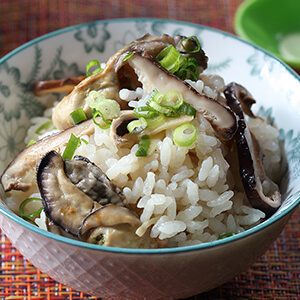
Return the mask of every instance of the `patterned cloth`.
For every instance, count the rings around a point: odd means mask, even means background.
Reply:
[[[34,38],[63,27],[104,19],[138,17],[161,18],[192,22],[209,26],[233,33],[233,20],[236,9],[243,0],[154,0],[150,1],[138,0],[116,0],[112,1],[100,0],[71,0],[67,1],[51,0],[0,0],[0,57],[17,47]],[[300,209],[298,208],[286,226],[285,230],[266,253],[245,272],[223,285],[207,293],[190,298],[191,299],[300,299],[300,293]],[[0,274],[0,298],[5,299],[95,299],[95,298],[75,291],[53,280],[38,270],[17,251],[0,230],[1,243],[0,256],[1,269]]]

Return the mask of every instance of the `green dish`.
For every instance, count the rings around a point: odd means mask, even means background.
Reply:
[[[237,34],[241,37],[263,48],[295,68],[300,68],[300,0],[247,0],[241,4],[236,13],[234,23],[234,27]]]

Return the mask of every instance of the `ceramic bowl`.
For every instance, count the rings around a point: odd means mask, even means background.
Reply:
[[[243,2],[237,10],[234,23],[236,33],[243,38],[264,48],[293,67],[300,69],[300,24],[299,20],[300,6],[300,1],[290,0],[280,1],[282,0],[249,0]]]
[[[144,250],[102,247],[73,240],[44,231],[28,223],[11,212],[2,200],[0,208],[0,226],[16,248],[39,269],[54,279],[76,290],[92,295],[109,299],[164,299],[185,298],[214,288],[230,280],[239,273],[246,270],[259,256],[263,254],[278,236],[300,201],[300,167],[299,146],[300,80],[298,75],[280,61],[258,48],[227,33],[194,24],[158,19],[125,19],[102,21],[63,29],[41,37],[26,44],[2,58],[0,64],[0,157],[1,173],[7,164],[24,146],[23,140],[31,118],[42,113],[47,103],[47,97],[42,101],[31,93],[31,86],[36,80],[57,79],[77,75],[85,70],[86,64],[94,58],[104,62],[118,49],[148,32],[155,35],[167,34],[197,35],[209,58],[209,67],[207,72],[221,74],[227,83],[235,81],[247,87],[257,100],[257,109],[266,116],[274,120],[280,129],[280,138],[284,146],[286,159],[283,163],[281,189],[284,201],[280,209],[271,217],[259,225],[243,233],[224,239],[205,244],[177,248]]]

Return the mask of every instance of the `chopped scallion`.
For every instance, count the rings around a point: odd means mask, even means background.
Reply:
[[[71,113],[70,112],[70,116],[72,120],[74,125],[75,125],[87,119],[87,117],[83,109],[81,108],[80,108],[76,110]]]
[[[235,235],[235,233],[233,232],[230,232],[223,234],[218,237],[218,240],[222,239]]]
[[[201,45],[197,37],[195,36],[189,36],[191,37],[184,38],[182,39],[181,44],[184,49],[187,53],[196,53],[200,51],[201,47]],[[184,46],[183,42],[187,40],[192,40],[192,39],[196,42],[197,46],[197,48],[193,50],[188,49]]]
[[[54,123],[52,121],[48,121],[44,123],[35,131],[36,134],[40,134],[42,130],[48,127]]]
[[[86,67],[86,75],[87,77],[101,72],[102,70],[101,66],[98,60],[93,60],[89,62]],[[97,68],[90,73],[90,69],[95,67]]]
[[[35,140],[31,139],[26,146],[26,148],[32,145],[33,144],[37,143],[36,142]]]
[[[171,73],[175,73],[179,68],[179,63],[180,53],[178,50],[177,51],[173,45],[170,45],[166,47],[157,55],[156,59],[160,64],[160,65]]]
[[[142,117],[144,117],[146,119],[150,119],[158,116],[159,114],[156,110],[148,106],[142,106],[134,109],[134,115],[139,118]]]
[[[197,137],[197,129],[195,125],[190,123],[186,123],[188,124],[183,124],[179,126],[175,129],[173,133],[173,137],[174,143],[180,147],[188,147],[192,145],[195,141]]]
[[[140,141],[138,145],[138,149],[135,155],[138,157],[146,157],[148,155],[148,151],[151,143],[149,135],[146,135],[142,136]]]
[[[130,52],[126,55],[125,56],[122,61],[124,62],[134,55],[134,53],[132,52]]]
[[[143,131],[147,126],[147,122],[145,118],[142,117],[137,120],[134,120],[130,122],[127,126],[129,133],[133,134],[137,134]]]
[[[104,119],[107,120],[111,120],[119,116],[120,114],[120,106],[118,102],[114,100],[108,99],[104,99],[106,100],[102,100],[97,103],[96,109],[102,113]]]
[[[99,128],[104,129],[109,129],[111,125],[112,122],[108,120],[106,120],[103,116],[103,115],[99,110],[93,109],[92,110],[93,121]],[[97,116],[100,116],[101,117],[103,121],[106,125],[104,126],[97,122],[96,119]]]
[[[75,152],[77,148],[81,143],[81,142],[80,138],[77,137],[73,134],[71,134],[70,138],[63,153],[62,158],[65,159],[72,159]]]
[[[42,201],[40,200],[42,199],[33,197],[25,200],[20,204],[19,208],[19,212],[20,216],[28,221],[28,219],[39,215],[43,209],[43,207],[42,207],[35,211],[27,214],[25,212],[25,206],[29,203],[33,201]],[[31,219],[30,221],[32,221]]]

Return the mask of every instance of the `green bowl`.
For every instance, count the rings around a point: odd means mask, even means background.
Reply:
[[[237,34],[241,37],[263,48],[295,68],[300,68],[300,0],[247,0],[238,7],[235,17],[234,27]]]

